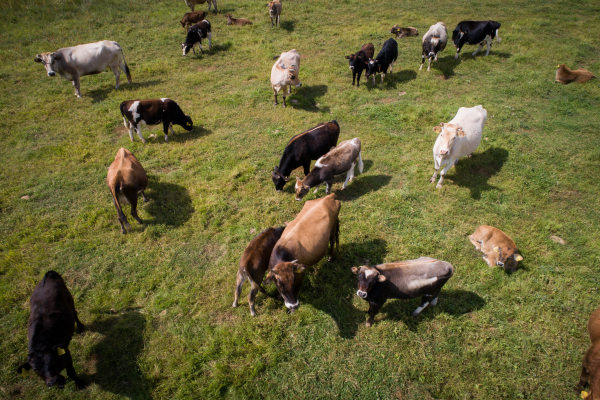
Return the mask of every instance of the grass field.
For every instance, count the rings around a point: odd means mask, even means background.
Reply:
[[[559,0],[452,2],[430,1],[284,0],[280,27],[272,29],[265,2],[221,0],[218,14],[208,16],[213,26],[213,49],[202,55],[180,56],[184,33],[178,21],[188,9],[182,0],[143,2],[139,0],[5,0],[0,3],[0,162],[0,357],[0,398],[47,399],[59,398],[408,399],[578,399],[572,388],[579,378],[581,359],[589,343],[585,327],[590,313],[600,305],[600,212],[599,80],[567,86],[553,83],[557,63],[600,73],[600,3],[590,0],[569,3]],[[289,316],[282,302],[258,293],[256,318],[250,317],[245,286],[239,308],[231,308],[239,257],[256,232],[294,218],[304,203],[294,201],[292,183],[277,194],[269,177],[290,137],[332,118],[341,124],[340,140],[361,137],[366,170],[342,192],[339,178],[332,188],[342,202],[340,254],[336,261],[311,267],[300,293],[301,307]],[[28,300],[37,282],[52,268],[64,276],[87,332],[74,337],[70,345],[77,372],[90,386],[79,393],[70,379],[63,390],[46,388],[34,375],[24,379],[15,370],[27,357]],[[415,258],[428,255],[452,263],[456,271],[439,296],[439,305],[411,319],[419,300],[388,302],[369,329],[364,326],[368,304],[356,296],[357,281],[350,267]],[[82,99],[76,99],[70,81],[51,77],[33,59],[37,53],[105,39],[115,40],[122,45],[134,82],[115,90],[112,72],[81,78]],[[441,191],[427,181],[433,172],[434,125],[451,120],[459,107],[480,105],[489,111],[482,142],[472,159],[463,159],[448,174]],[[463,19],[493,19],[502,23],[500,44],[494,43],[489,57],[470,55],[476,47],[466,46],[456,62],[451,43],[429,73],[419,70],[421,37],[432,24],[444,20],[450,32]],[[122,236],[105,180],[107,169],[120,146],[131,150],[149,173],[148,202],[138,207],[143,227],[129,217],[133,230]],[[150,143],[130,142],[117,105],[124,100],[162,97],[175,99],[198,127],[189,133],[178,127],[165,145],[161,127],[144,128]],[[399,60],[384,84],[353,86],[345,57],[371,41],[378,53],[393,24],[418,27],[419,37],[399,40]],[[513,237],[525,258],[516,274],[488,268],[466,237],[482,224],[497,226]],[[274,56],[293,47],[301,53],[300,88],[294,90],[286,108],[274,107],[269,78]],[[226,12],[255,22],[247,27],[226,27]],[[564,246],[551,240],[552,234],[565,239]]]

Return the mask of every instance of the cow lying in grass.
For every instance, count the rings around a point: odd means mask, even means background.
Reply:
[[[509,236],[499,229],[486,225],[482,225],[476,229],[476,231],[468,237],[478,251],[479,249],[483,254],[483,258],[490,267],[499,266],[509,271],[514,272],[518,266],[518,262],[523,260],[515,243]]]
[[[557,65],[556,81],[561,83],[566,84],[573,82],[584,83],[596,77],[589,71],[584,69],[572,70],[568,68],[565,64]]]
[[[237,25],[242,26],[252,24],[251,20],[240,18],[235,18],[229,13],[226,15],[227,19],[227,25]]]
[[[394,25],[388,33],[396,35],[397,39],[403,38],[406,37],[417,36],[418,32],[417,28],[411,27],[399,27],[399,25]]]

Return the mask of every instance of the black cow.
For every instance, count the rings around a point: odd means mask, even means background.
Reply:
[[[280,192],[289,178],[291,171],[301,166],[303,167],[305,176],[309,174],[311,160],[316,160],[328,152],[331,148],[336,146],[340,131],[339,125],[335,119],[326,123],[322,123],[315,127],[291,138],[285,148],[280,160],[279,165],[275,167],[272,173],[272,180],[275,185],[276,191]]]
[[[486,56],[489,54],[493,38],[497,36],[497,43],[502,39],[498,35],[498,31],[501,25],[501,23],[490,20],[488,21],[461,21],[456,27],[453,32],[452,39],[453,43],[457,50],[456,52],[455,59],[457,59],[460,51],[464,44],[467,43],[472,45],[480,43],[478,49],[471,55],[475,56],[481,49],[483,47],[484,41],[487,42],[487,49]]]
[[[77,323],[79,333],[83,332],[84,326],[78,318],[73,299],[62,278],[59,274],[53,271],[48,271],[42,281],[36,286],[30,299],[31,312],[28,322],[28,361],[17,368],[17,372],[25,377],[32,370],[50,387],[57,385],[63,389],[66,380],[60,373],[63,369],[67,369],[67,375],[73,379],[78,389],[82,390],[86,387],[85,383],[77,377],[73,365],[71,354],[68,348],[74,332],[74,324]]]
[[[390,75],[393,71],[393,65],[398,56],[398,46],[396,40],[390,38],[384,42],[383,46],[376,59],[368,59],[366,77],[373,75],[373,83],[375,86],[375,74],[381,73],[381,82],[382,84],[388,68],[390,66]]]
[[[188,30],[186,38],[185,43],[182,43],[183,56],[186,56],[192,49],[195,55],[194,43],[199,43],[199,47],[203,55],[203,52],[201,40],[207,38],[209,42],[209,50],[212,47],[211,40],[212,35],[210,22],[208,20],[204,20],[194,25]]]
[[[349,60],[349,67],[352,71],[353,79],[352,85],[355,85],[355,80],[358,88],[362,73],[366,66],[368,60],[374,56],[374,46],[371,42],[367,44],[363,45],[359,51],[352,55],[344,57]]]
[[[165,141],[168,142],[168,128],[174,134],[172,124],[178,124],[188,131],[193,130],[193,123],[190,116],[185,115],[177,103],[171,99],[165,98],[160,99],[140,100],[131,100],[125,101],[120,104],[120,108],[123,118],[125,127],[129,130],[129,135],[132,142],[134,128],[143,143],[147,142],[144,138],[141,132],[141,124],[152,125],[163,123],[163,129],[165,137]]]

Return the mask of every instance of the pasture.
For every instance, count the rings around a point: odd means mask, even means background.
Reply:
[[[4,0],[0,5],[0,130],[0,232],[0,398],[30,399],[196,398],[267,399],[578,399],[572,388],[578,380],[582,356],[589,343],[585,327],[590,313],[600,305],[600,145],[600,80],[571,85],[553,84],[557,63],[600,73],[600,4],[592,0],[568,4],[560,0],[452,2],[432,1],[284,0],[280,27],[272,29],[265,2],[220,0],[218,14],[207,15],[213,26],[212,51],[181,57],[185,34],[178,21],[188,10],[183,0],[144,2],[137,0]],[[282,301],[258,293],[256,318],[249,315],[246,283],[238,308],[231,307],[239,258],[249,241],[262,230],[293,219],[305,202],[295,202],[292,181],[276,194],[270,175],[290,137],[333,118],[340,124],[340,141],[360,136],[365,170],[341,192],[342,177],[331,188],[342,202],[339,258],[310,268],[300,293],[300,309],[288,316]],[[63,390],[46,388],[34,374],[22,379],[15,370],[27,357],[28,298],[46,271],[53,269],[64,277],[87,333],[74,336],[70,346],[77,374],[90,385],[79,393],[70,378]],[[450,262],[456,271],[441,292],[438,305],[411,319],[419,300],[389,300],[368,329],[365,325],[368,303],[356,296],[357,280],[350,267],[416,258],[426,255]],[[50,76],[33,59],[38,53],[105,39],[121,44],[134,81],[115,90],[111,71],[81,78],[82,99],[76,99],[70,81]],[[433,170],[432,149],[436,136],[431,127],[452,119],[459,107],[480,105],[489,111],[482,142],[472,159],[461,159],[449,172],[440,191],[428,182]],[[462,19],[499,20],[502,42],[472,58],[476,46],[465,46],[456,61],[451,42],[428,71],[419,71],[422,35],[437,21],[444,21],[450,33]],[[145,225],[138,225],[124,208],[133,230],[122,236],[106,182],[107,169],[120,146],[131,150],[148,172],[147,204],[140,202],[137,210]],[[178,126],[165,145],[161,126],[143,128],[148,144],[130,141],[118,107],[122,100],[171,97],[191,116],[197,129],[188,133]],[[392,74],[375,86],[362,75],[360,89],[352,85],[346,57],[371,41],[377,54],[393,25],[418,27],[419,37],[398,40],[399,58]],[[489,268],[467,238],[481,223],[496,226],[514,238],[524,258],[515,274]],[[274,107],[269,78],[274,56],[294,48],[301,54],[300,88],[292,91],[287,108]],[[226,26],[226,13],[253,21],[251,26]],[[310,192],[305,200],[325,195],[322,187],[317,195]]]

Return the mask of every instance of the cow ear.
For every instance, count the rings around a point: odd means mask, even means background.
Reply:
[[[42,59],[41,54],[37,54],[35,58],[34,57],[34,61],[40,63],[38,62],[42,62]]]
[[[288,226],[290,222],[288,221],[284,221],[283,223],[286,228]]]
[[[466,135],[466,134],[462,128],[460,127],[458,128],[457,128],[456,132],[457,136],[461,137],[465,137]]]
[[[263,281],[263,285],[268,285],[272,283],[274,278],[273,274],[270,272],[269,272]]]
[[[279,167],[277,166],[275,166],[273,172],[278,172],[279,171]]]
[[[514,257],[515,261],[517,261],[518,262],[523,260],[523,258],[520,254],[516,254]]]
[[[299,274],[305,272],[306,268],[306,266],[300,264],[299,266],[298,264],[294,270],[295,275],[296,274]]]
[[[345,59],[350,59],[350,56],[345,56]]]
[[[288,177],[284,177],[284,181],[286,182],[290,181],[290,178]]]
[[[443,123],[442,123],[438,126],[436,126],[432,128],[434,132],[439,134],[440,133],[442,132],[443,128]]]
[[[32,368],[28,361],[17,368],[17,373],[23,376],[24,377],[26,377]]]
[[[57,60],[57,61],[61,59],[61,56],[56,54],[57,53],[53,53],[52,52],[51,57],[53,60]]]
[[[380,282],[384,282],[388,279],[386,277],[380,274],[378,276],[378,281]]]
[[[360,270],[358,267],[352,267],[351,269],[352,273],[355,273],[353,274],[358,275]]]
[[[292,264],[297,265],[298,261],[298,259],[294,259],[296,260],[291,261]]]
[[[499,246],[495,245],[492,247],[492,249],[493,251],[499,253]]]

